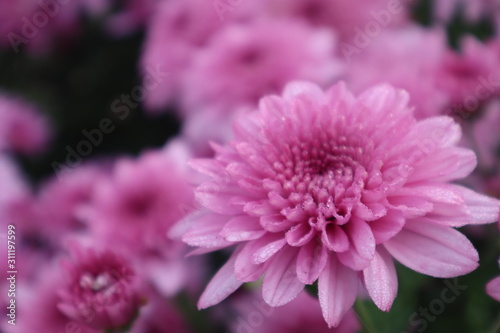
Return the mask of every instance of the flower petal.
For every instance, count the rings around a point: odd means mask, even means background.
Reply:
[[[384,246],[393,257],[406,266],[420,273],[436,277],[445,278],[454,277],[469,273],[478,267],[478,255],[476,250],[467,238],[455,229],[437,224],[418,219],[407,221],[405,226],[400,233],[388,241],[384,243]]]
[[[320,274],[323,270],[326,264],[328,257],[328,251],[322,244],[315,241],[311,241],[300,249],[297,259],[296,270],[297,268],[297,276],[299,280],[303,283],[307,284],[311,284],[318,279]]]
[[[204,309],[220,302],[226,298],[235,291],[242,285],[242,282],[237,279],[234,271],[234,267],[236,259],[239,254],[240,250],[237,249],[226,263],[214,276],[209,283],[198,301],[198,309]]]
[[[232,245],[232,243],[223,238],[220,233],[226,223],[227,223],[230,216],[226,216],[215,214],[207,214],[199,217],[188,232],[183,235],[182,240],[192,246],[196,246],[212,248]]]
[[[465,204],[469,212],[470,216],[469,224],[481,224],[490,223],[498,221],[499,214],[500,208],[500,201],[496,199],[477,193],[469,189],[462,186],[456,185],[451,185],[462,194],[465,201]]]
[[[357,295],[358,287],[358,278],[356,273],[350,269],[346,267],[336,260],[335,256],[330,256],[327,263],[318,280],[318,295],[324,318],[330,328],[338,326],[344,316],[350,309],[353,305]]]
[[[415,183],[421,181],[434,181],[445,182],[463,178],[467,176],[473,171],[476,166],[477,162],[475,153],[471,150],[457,147],[448,147],[427,155],[419,164],[415,165],[413,170],[408,179],[408,183]]]
[[[323,243],[330,250],[336,252],[344,252],[348,250],[350,243],[348,238],[346,234],[343,229],[339,225],[331,223],[326,224],[321,236]]]
[[[391,238],[397,234],[402,229],[404,225],[406,220],[404,217],[402,212],[392,209],[387,211],[387,215],[379,219],[369,223],[371,229],[374,235],[377,244],[383,243]]]
[[[340,261],[346,266],[357,271],[365,269],[373,258],[375,251],[375,239],[368,223],[357,218],[352,218],[351,221],[344,226],[344,230],[348,236],[351,246],[346,252],[338,253],[337,256]]]
[[[220,214],[233,215],[241,213],[241,207],[232,205],[231,200],[234,197],[241,195],[240,191],[236,188],[227,186],[227,183],[223,181],[210,180],[200,185],[195,192],[195,198],[200,204],[209,209]]]
[[[500,302],[500,277],[497,277],[489,282],[486,286],[486,290],[488,294],[489,295],[493,298],[499,302]]]
[[[221,236],[228,241],[234,242],[238,242],[252,240],[257,239],[264,235],[266,231],[262,229],[258,218],[244,215],[232,218],[224,227],[221,232]]]
[[[281,250],[273,259],[264,277],[263,284],[263,297],[266,303],[272,306],[280,306],[286,304],[294,299],[304,288],[304,284],[298,280],[296,272],[296,260],[298,252],[298,249],[288,246],[286,248]]]
[[[282,234],[274,234],[270,233],[253,242],[255,245],[255,252],[253,255],[253,263],[258,264],[265,262],[273,256],[280,250],[281,250],[286,243],[286,240]]]
[[[309,242],[313,238],[316,233],[314,229],[308,224],[304,223],[299,223],[290,229],[286,234],[286,238],[289,245],[294,246],[300,247]]]
[[[238,279],[243,282],[253,282],[259,279],[262,274],[266,268],[265,263],[261,263],[257,264],[253,262],[253,256],[256,250],[260,247],[259,243],[255,241],[252,241],[245,244],[242,249],[235,262],[234,269],[236,275]]]
[[[364,282],[370,296],[378,307],[383,311],[389,311],[395,298],[397,293],[398,283],[397,276],[393,260],[384,248],[380,247],[377,250],[373,260],[371,261],[370,266],[363,271]]]

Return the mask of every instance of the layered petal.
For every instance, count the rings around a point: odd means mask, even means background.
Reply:
[[[268,268],[263,281],[263,297],[267,304],[274,306],[280,306],[286,304],[295,298],[304,288],[304,283],[300,282],[297,277],[296,268],[296,262],[298,250],[288,246],[281,250],[273,259]]]
[[[392,258],[383,247],[379,247],[376,252],[374,258],[371,262],[369,267],[363,270],[363,276],[364,282],[370,296],[378,307],[383,311],[389,311],[395,298],[397,293],[398,283],[397,276],[393,260]]]
[[[357,295],[358,289],[358,279],[356,273],[343,265],[332,256],[330,256],[328,261],[318,280],[318,295],[324,318],[330,327],[334,327],[338,326],[344,315],[353,305]]]
[[[234,270],[236,260],[241,250],[241,249],[235,251],[230,258],[214,276],[205,289],[198,302],[198,309],[204,309],[220,302],[226,298],[241,286],[244,283],[237,279]]]
[[[399,234],[386,242],[384,246],[393,257],[406,266],[420,273],[436,277],[445,278],[453,277],[469,273],[478,267],[478,255],[476,250],[467,238],[462,234],[452,228],[421,220],[410,220]]]

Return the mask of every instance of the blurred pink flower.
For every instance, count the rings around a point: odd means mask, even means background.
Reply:
[[[184,147],[177,149],[150,151],[142,154],[138,159],[122,158],[116,162],[110,176],[99,183],[94,188],[89,204],[79,210],[78,216],[89,225],[91,232],[108,244],[122,248],[132,253],[139,251],[157,251],[168,250],[166,234],[171,226],[193,209],[193,199],[192,188],[189,182],[187,166],[183,165],[189,157],[189,152]]]
[[[96,164],[91,164],[81,165],[65,176],[63,180],[53,177],[43,183],[39,191],[36,202],[36,207],[38,231],[54,241],[60,243],[65,235],[70,232],[80,231],[84,230],[85,226],[76,216],[79,207],[89,203],[93,189],[98,184],[106,179],[107,173],[106,166]]]
[[[236,12],[229,15],[223,20],[219,17],[212,1],[198,0],[173,0],[159,2],[155,9],[155,12],[147,28],[147,36],[144,46],[140,68],[144,78],[144,86],[150,85],[152,71],[161,71],[169,75],[149,90],[144,103],[149,112],[159,112],[178,97],[180,87],[179,83],[185,71],[189,66],[193,56],[201,46],[205,45],[210,37],[219,29],[229,22],[236,20],[241,20],[252,14],[253,2],[245,2]]]
[[[34,216],[35,204],[31,187],[26,180],[19,167],[11,158],[4,154],[0,153],[0,182],[2,185],[0,192],[0,224],[5,231],[7,226],[11,224],[15,226],[20,234],[28,232],[34,225]]]
[[[58,305],[60,298],[57,292],[59,291],[63,282],[60,274],[60,270],[49,264],[48,266],[38,270],[38,279],[36,283],[26,284],[22,282],[18,285],[17,302],[17,318],[15,326],[3,323],[2,332],[11,333],[52,333],[67,332],[90,333],[98,333],[102,331],[93,329],[68,317],[58,309]]]
[[[203,266],[196,258],[184,258],[187,248],[181,241],[167,239],[167,233],[172,225],[194,209],[193,189],[191,183],[191,172],[186,163],[191,154],[183,143],[174,142],[162,150],[143,153],[138,159],[124,158],[117,161],[110,176],[95,186],[89,203],[78,210],[77,217],[87,224],[93,238],[114,248],[119,249],[130,256],[130,260],[141,264],[141,275],[148,279],[165,295],[173,295],[184,287],[194,287],[202,274]]]
[[[494,172],[500,176],[500,157],[498,153],[500,146],[500,133],[498,130],[500,127],[500,100],[495,100],[486,105],[480,118],[473,123],[470,138],[473,141],[472,146],[478,154],[479,167],[484,171]]]
[[[485,103],[489,100],[498,95],[500,88],[500,58],[494,48],[489,45],[479,41],[472,37],[468,36],[462,40],[460,53],[450,50],[443,59],[438,70],[435,74],[436,76],[437,88],[445,93],[449,100],[449,107],[448,114],[455,112],[464,117],[464,112],[470,113],[475,112]]]
[[[71,260],[63,262],[65,280],[59,291],[60,300],[58,304],[59,310],[73,320],[97,329],[118,329],[130,324],[135,318],[141,305],[141,296],[136,274],[125,258],[111,251],[104,251],[98,252],[93,249],[74,246]]]
[[[0,0],[0,47],[13,49],[16,54],[20,49],[25,48],[34,53],[47,53],[59,42],[74,37],[79,31],[79,1],[67,1],[63,4],[56,1],[21,0],[17,1],[5,0]]]
[[[380,30],[387,27],[400,24],[408,20],[408,13],[404,5],[400,3],[399,6],[386,0],[338,0],[334,1],[314,0],[272,0],[266,2],[269,7],[268,11],[273,14],[279,16],[290,16],[304,20],[309,23],[318,26],[327,26],[338,32],[342,40],[349,41],[360,31],[364,31],[370,29],[366,27],[372,25],[378,26]]]
[[[343,52],[349,62],[347,69],[346,80],[350,88],[356,92],[360,92],[379,82],[385,82],[408,91],[410,95],[410,104],[415,107],[414,113],[417,118],[421,119],[432,116],[440,115],[449,103],[449,99],[445,92],[437,89],[436,74],[440,70],[440,66],[448,51],[446,45],[446,36],[444,30],[435,29],[429,30],[416,25],[412,25],[399,29],[386,29],[365,48],[353,49],[343,48]]]
[[[36,107],[25,101],[5,94],[0,94],[0,149],[13,151],[28,155],[42,152],[47,147],[52,135],[51,128],[48,121],[39,111]]]
[[[303,290],[304,286],[318,280],[319,298],[324,317],[329,326],[337,326],[353,304],[357,296],[359,279],[364,283],[370,296],[381,310],[389,311],[397,292],[397,279],[393,258],[417,272],[437,277],[452,277],[472,272],[478,265],[478,254],[466,237],[453,228],[469,224],[481,224],[496,221],[499,210],[498,201],[448,182],[465,177],[475,168],[476,160],[473,152],[456,146],[461,134],[460,128],[450,117],[435,117],[417,122],[408,106],[408,93],[385,85],[372,87],[356,98],[341,83],[324,92],[314,84],[295,82],[286,86],[283,96],[267,96],[260,101],[259,112],[252,113],[235,124],[235,138],[228,146],[216,146],[216,158],[196,161],[192,165],[210,178],[196,189],[196,198],[205,208],[188,217],[171,231],[172,236],[183,234],[183,240],[190,245],[200,247],[197,253],[208,252],[236,245],[235,252],[209,283],[198,304],[202,309],[220,302],[245,282],[256,281],[263,274],[263,298],[270,306],[279,306],[290,302]]]
[[[236,301],[236,308],[239,314],[238,318],[233,325],[231,332],[238,333],[273,333],[278,332],[289,333],[296,332],[333,333],[354,333],[359,331],[360,326],[353,310],[348,311],[340,324],[335,328],[329,328],[322,317],[320,307],[316,299],[304,292],[297,296],[297,298],[284,306],[277,308],[270,307],[266,304],[261,302],[255,297],[247,297]]]
[[[184,83],[182,102],[185,112],[195,112],[201,108],[215,108],[226,114],[233,111],[235,107],[249,105],[253,107],[264,94],[280,93],[287,82],[294,79],[309,80],[322,86],[331,84],[338,78],[343,69],[342,64],[336,56],[337,46],[334,36],[328,30],[314,29],[300,22],[280,20],[258,20],[251,23],[239,23],[228,25],[212,37],[208,45],[194,56],[193,63],[187,71]]]
[[[498,130],[500,127],[500,100],[494,99],[483,106],[482,110],[478,110],[477,114],[467,113],[462,114],[462,126],[466,134],[462,140],[464,145],[472,149],[477,153],[478,161],[478,166],[474,173],[465,179],[465,183],[475,189],[489,194],[500,199],[500,157],[499,153],[500,145],[500,134]]]

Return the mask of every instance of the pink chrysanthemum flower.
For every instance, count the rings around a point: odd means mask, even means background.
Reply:
[[[120,250],[130,256],[130,260],[140,263],[142,269],[140,273],[148,279],[165,295],[176,294],[182,287],[189,286],[195,282],[199,268],[192,267],[198,263],[184,258],[187,246],[180,241],[167,239],[167,233],[173,225],[194,209],[193,192],[190,177],[191,170],[187,166],[187,161],[191,154],[182,142],[172,142],[165,149],[145,152],[138,159],[122,158],[116,162],[110,176],[98,184],[93,189],[89,203],[78,209],[77,217],[87,224],[94,239]]]
[[[135,317],[141,305],[140,291],[136,275],[133,269],[127,262],[125,258],[111,251],[98,252],[91,249],[78,248],[74,250],[72,261],[64,262],[66,277],[65,287],[60,292],[61,299],[58,305],[59,310],[73,320],[97,329],[118,329],[130,324]]]
[[[4,94],[0,94],[0,150],[6,150],[15,151],[24,154],[34,154],[42,152],[47,146],[52,136],[51,127],[48,121],[39,111],[36,107],[21,99]]]
[[[84,230],[84,224],[76,216],[79,207],[89,203],[94,187],[107,179],[107,165],[95,164],[88,164],[79,166],[70,173],[61,181],[56,177],[52,177],[43,183],[37,196],[36,207],[36,231],[59,243],[67,232]]]
[[[263,275],[263,298],[271,306],[282,306],[294,299],[306,285],[318,281],[319,299],[325,320],[331,326],[336,326],[355,301],[360,279],[377,306],[384,311],[389,310],[396,295],[398,283],[393,258],[417,272],[437,277],[452,277],[468,273],[478,266],[478,254],[466,237],[452,227],[493,222],[498,216],[499,206],[497,201],[450,182],[468,175],[476,166],[476,157],[472,151],[455,146],[461,135],[460,127],[449,117],[436,117],[416,122],[408,103],[408,93],[386,85],[375,86],[355,98],[341,83],[324,92],[312,83],[295,82],[287,85],[282,96],[267,96],[260,101],[259,112],[252,113],[235,124],[235,138],[227,147],[216,146],[216,158],[194,161],[193,166],[211,178],[197,188],[195,197],[205,209],[186,219],[172,233],[183,234],[185,243],[200,247],[198,254],[236,245],[234,253],[208,285],[198,304],[201,309],[217,304],[245,282],[255,281]]]
[[[37,270],[37,280],[31,284],[20,282],[16,301],[17,305],[17,313],[18,319],[15,326],[8,324],[4,321],[1,328],[2,332],[11,333],[58,333],[62,332],[95,333],[99,333],[103,331],[94,329],[79,321],[70,318],[60,311],[58,307],[60,300],[58,293],[63,282],[60,272],[54,265],[44,262],[45,266]]]
[[[266,1],[270,13],[280,16],[284,15],[302,19],[316,26],[327,26],[339,33],[343,40],[348,40],[358,33],[359,30],[364,31],[368,23],[380,25],[384,27],[397,25],[408,20],[408,12],[403,6],[399,6],[396,10],[392,9],[388,10],[390,6],[387,0],[338,0],[334,1],[312,0],[270,0]]]
[[[228,25],[212,38],[208,46],[203,49],[194,57],[192,66],[186,73],[183,103],[186,110],[197,110],[211,106],[225,110],[231,110],[240,105],[255,105],[262,95],[280,92],[288,81],[300,79],[312,81],[322,86],[330,84],[335,81],[343,70],[342,62],[335,56],[337,49],[336,39],[328,30],[314,29],[300,22],[289,20],[258,20],[252,23]]]
[[[455,113],[464,114],[464,112],[476,112],[483,104],[499,94],[500,90],[499,80],[500,80],[499,62],[498,53],[493,46],[481,42],[470,36],[468,36],[461,41],[461,49],[460,53],[450,50],[443,59],[438,70],[435,74],[438,89],[443,91],[449,98],[449,106]]]
[[[183,76],[185,71],[190,65],[193,57],[202,46],[206,45],[211,36],[227,23],[246,19],[254,14],[256,4],[252,1],[241,3],[237,10],[221,13],[217,8],[218,3],[204,0],[171,0],[167,1],[160,1],[157,5],[147,28],[147,37],[145,41],[143,53],[141,57],[141,68],[145,87],[151,86],[151,71],[160,71],[169,74],[149,90],[144,102],[147,111],[156,112],[160,111],[167,105],[174,100],[180,91],[179,83]]]
[[[349,63],[347,67],[346,80],[348,86],[356,92],[360,92],[382,81],[389,83],[395,87],[407,90],[410,95],[410,102],[413,107],[416,118],[420,119],[441,114],[444,109],[450,104],[448,95],[437,87],[436,77],[441,70],[441,65],[448,52],[445,31],[441,29],[425,29],[417,25],[410,25],[400,29],[387,29],[375,38],[364,48],[357,47],[355,43],[349,44],[341,44],[342,52]],[[424,47],[427,52],[421,52]],[[408,66],[409,62],[413,66]]]
[[[114,246],[135,254],[139,252],[169,252],[171,245],[165,245],[166,234],[171,226],[193,209],[193,198],[192,189],[188,179],[188,169],[183,163],[190,157],[188,150],[182,145],[173,144],[167,149],[144,152],[138,159],[122,158],[116,162],[110,176],[94,187],[87,205],[78,210],[77,216],[87,223],[92,233],[98,238]]]

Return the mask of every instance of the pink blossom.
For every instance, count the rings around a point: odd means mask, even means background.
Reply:
[[[10,223],[15,226],[19,232],[27,232],[34,227],[34,210],[35,205],[31,188],[17,164],[9,157],[0,153],[0,182],[2,186],[0,193],[0,223],[4,231]]]
[[[500,163],[498,155],[498,150],[500,146],[500,134],[498,130],[500,127],[500,101],[496,100],[487,104],[483,112],[483,113],[478,120],[472,124],[472,129],[470,137],[473,141],[473,146],[476,150],[478,155],[479,166],[483,171],[497,172],[500,176]]]
[[[148,84],[148,75],[152,70],[157,69],[169,75],[147,92],[145,103],[146,108],[152,112],[158,112],[170,102],[175,101],[174,97],[179,93],[179,83],[185,71],[189,66],[192,58],[200,46],[205,45],[210,37],[222,26],[222,22],[217,13],[212,2],[203,0],[173,0],[159,2],[147,28],[147,35],[141,60],[141,69],[144,79],[144,85]],[[246,16],[246,8],[253,2],[248,2],[237,11],[242,15],[228,16],[226,22],[238,19],[242,16]]]
[[[188,173],[187,167],[182,164],[189,156],[187,150],[182,148],[178,151],[174,149],[169,150],[150,151],[142,154],[138,159],[124,158],[117,161],[110,176],[95,186],[88,205],[82,208],[78,214],[89,226],[91,231],[99,238],[115,246],[123,247],[129,251],[161,250],[166,248],[166,234],[170,227],[187,213],[193,209],[192,196],[192,190],[187,177]]]
[[[90,248],[74,247],[71,261],[64,262],[64,269],[65,281],[59,292],[60,300],[58,304],[59,310],[73,320],[97,329],[116,329],[130,324],[135,317],[141,305],[140,292],[136,274],[125,258],[111,251],[96,251]]]
[[[443,59],[439,69],[435,74],[438,89],[443,91],[448,96],[450,111],[462,114],[475,112],[487,101],[498,95],[500,88],[500,72],[498,68],[500,64],[500,59],[496,51],[490,46],[479,41],[472,37],[467,37],[462,40],[460,53],[450,50]]]
[[[500,197],[500,162],[498,154],[500,146],[500,134],[498,131],[500,124],[500,100],[494,99],[486,104],[477,114],[469,113],[458,114],[464,118],[457,118],[462,121],[462,126],[467,134],[462,140],[464,145],[476,151],[478,159],[478,167],[472,175],[466,178],[465,182],[475,189],[488,193],[493,196]]]
[[[85,225],[77,218],[77,211],[84,205],[89,203],[93,189],[96,185],[105,180],[107,173],[104,165],[92,164],[88,164],[79,166],[61,180],[57,177],[53,177],[44,182],[41,187],[36,199],[37,226],[38,230],[47,237],[59,243],[66,233],[85,230]]]
[[[342,51],[348,62],[346,82],[356,92],[361,92],[369,87],[382,81],[406,90],[410,93],[410,104],[415,107],[415,116],[420,119],[441,114],[449,104],[449,99],[446,93],[437,88],[436,75],[440,69],[440,65],[448,52],[446,45],[446,36],[444,30],[435,29],[431,30],[425,29],[415,25],[399,29],[386,29],[365,48],[354,48],[354,44],[349,47],[345,44],[341,45]]]
[[[390,5],[391,2],[386,0],[338,0],[334,1],[312,0],[272,0],[266,2],[268,6],[268,11],[274,15],[298,18],[304,20],[312,25],[330,27],[339,34],[342,40],[347,41],[351,41],[356,34],[365,33],[366,30],[376,28],[383,29],[389,26],[397,25],[407,21],[408,17],[408,12],[401,3],[397,6]]]
[[[235,123],[235,139],[227,146],[216,146],[216,158],[192,162],[195,168],[208,176],[208,180],[196,189],[196,198],[204,208],[193,214],[171,231],[172,235],[183,234],[183,240],[190,245],[200,247],[198,253],[208,252],[236,245],[231,257],[210,282],[197,304],[203,308],[219,303],[245,282],[255,281],[263,275],[263,298],[270,306],[281,306],[293,300],[306,286],[318,280],[319,301],[328,326],[337,326],[356,300],[359,279],[377,306],[384,311],[389,310],[397,293],[398,284],[393,258],[419,273],[442,278],[453,277],[469,273],[478,266],[478,254],[466,237],[453,228],[469,224],[482,224],[496,221],[499,211],[498,201],[449,182],[467,176],[476,166],[476,158],[472,151],[455,146],[462,135],[460,128],[451,118],[443,116],[417,121],[408,105],[409,94],[388,85],[374,86],[355,98],[341,82],[325,92],[312,83],[296,82],[288,84],[281,96],[269,96],[262,99],[258,110]]]
[[[300,22],[279,20],[258,20],[251,23],[239,23],[228,25],[211,38],[208,46],[200,50],[194,57],[192,66],[187,70],[183,93],[183,105],[186,112],[212,106],[226,113],[238,106],[246,105],[255,106],[261,96],[271,93],[279,93],[287,82],[294,79],[310,80],[322,86],[330,84],[338,77],[343,68],[339,60],[335,57],[336,43],[333,35],[326,30],[314,29]]]
[[[14,151],[24,154],[33,154],[42,152],[47,147],[52,135],[50,126],[48,121],[40,112],[36,107],[25,101],[5,94],[0,94],[0,149]]]
[[[193,194],[190,177],[191,173],[186,164],[190,154],[185,145],[179,142],[174,142],[165,149],[143,153],[138,159],[122,158],[116,162],[110,176],[95,186],[89,203],[79,209],[77,216],[87,224],[94,239],[127,253],[132,261],[141,263],[141,275],[148,279],[165,295],[176,294],[182,287],[194,285],[201,274],[202,266],[198,260],[185,260],[186,245],[177,240],[169,240],[166,236],[172,225],[194,209]]]
[[[359,331],[360,327],[358,320],[352,310],[347,313],[337,328],[329,328],[326,324],[321,314],[321,310],[317,301],[311,296],[306,293],[300,293],[296,299],[281,307],[275,308],[271,307],[255,297],[247,297],[236,301],[236,305],[239,315],[234,324],[231,332],[238,333],[242,332],[251,333],[300,332],[329,333],[354,333]]]
[[[38,274],[39,278],[36,283],[30,284],[22,283],[18,285],[16,322],[15,326],[2,322],[2,332],[11,333],[31,333],[36,332],[43,333],[68,332],[91,333],[98,333],[102,331],[93,329],[66,316],[57,306],[60,301],[58,290],[60,290],[62,282],[60,271],[53,265],[47,265],[47,267],[38,270]]]
[[[42,2],[34,0],[21,0],[17,1],[5,0],[0,0],[0,47],[12,49],[16,53],[24,47],[34,53],[47,53],[56,43],[73,37],[79,30],[78,16],[79,12],[79,1],[71,1],[67,2],[63,5],[57,2],[47,6],[47,2]]]

